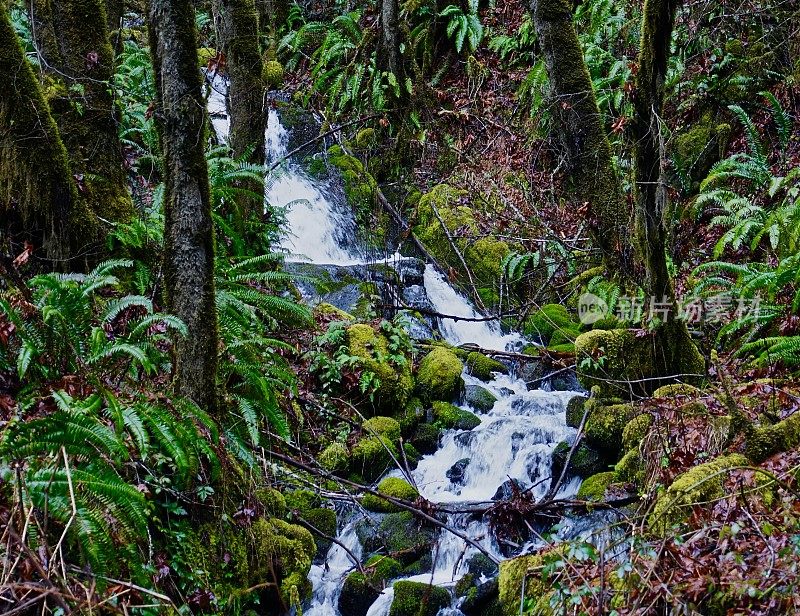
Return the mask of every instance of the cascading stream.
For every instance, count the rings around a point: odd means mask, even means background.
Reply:
[[[551,453],[558,442],[573,439],[576,432],[565,424],[566,404],[577,392],[528,391],[524,381],[514,376],[500,375],[486,384],[464,373],[466,384],[480,384],[498,398],[492,409],[484,414],[472,409],[482,420],[472,431],[448,430],[442,437],[438,451],[422,458],[412,475],[422,496],[435,503],[471,503],[490,500],[510,476],[522,486],[531,486],[534,498],[542,497],[549,487]],[[331,187],[310,177],[295,163],[290,161],[268,176],[266,182],[266,200],[274,207],[285,208],[289,232],[280,244],[292,257],[315,264],[356,265],[365,263],[356,241],[356,222],[347,205],[333,198]],[[345,577],[355,568],[350,556],[340,545],[334,544],[329,551],[324,565],[313,565],[309,576],[314,588],[311,604],[305,612],[306,616],[348,616],[339,612],[337,604]],[[435,558],[433,571],[404,579],[451,587],[466,571],[468,558],[478,551],[451,532],[441,531],[433,551]],[[439,329],[446,341],[454,345],[470,343],[492,350],[519,349],[525,342],[519,334],[504,334],[496,322],[456,321],[445,319],[439,321]],[[473,319],[482,316],[429,264],[424,271],[424,292],[436,312]],[[498,558],[502,557],[492,538],[488,524],[464,514],[448,515],[447,524],[460,530]],[[271,165],[287,155],[289,135],[274,108],[269,112],[266,145],[267,162]],[[362,557],[362,547],[356,533],[357,518],[345,520],[337,538],[357,559]],[[381,594],[368,611],[368,616],[388,616],[395,590],[390,586]],[[228,123],[222,117],[213,122],[221,141],[227,140]],[[449,479],[447,473],[458,462],[464,467],[457,482]],[[211,96],[208,106],[218,112],[224,99],[218,93]],[[578,487],[576,480],[562,486],[560,495],[572,495]],[[457,616],[462,614],[456,605],[440,610],[440,616]]]

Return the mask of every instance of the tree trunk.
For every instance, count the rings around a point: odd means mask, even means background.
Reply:
[[[45,67],[51,78],[61,83],[61,92],[52,98],[52,110],[69,153],[72,168],[75,173],[83,176],[84,196],[90,207],[100,218],[113,222],[130,220],[135,212],[128,189],[116,116],[109,87],[114,65],[114,54],[109,39],[108,21],[104,0],[34,0],[31,6],[37,47]]]
[[[586,205],[591,232],[595,243],[602,251],[604,263],[610,272],[617,272],[628,278],[632,275],[632,247],[630,237],[631,216],[612,159],[611,149],[573,21],[572,0],[533,0],[533,15],[550,82],[554,113],[563,149],[566,155],[577,198]]]
[[[403,69],[400,50],[399,5],[398,0],[381,0],[381,10],[380,14],[381,36],[377,54],[378,66],[383,70],[389,71],[397,77],[398,81],[402,80]]]
[[[228,74],[230,79],[229,101],[231,121],[229,144],[235,157],[239,157],[252,149],[251,162],[264,163],[264,146],[266,119],[264,104],[264,87],[262,81],[262,71],[263,65],[259,44],[258,18],[253,0],[215,0],[213,5],[219,20],[219,28],[222,50],[226,54]]]
[[[206,127],[201,77],[197,67],[197,42],[192,0],[151,0],[149,7],[149,29],[157,95],[156,114],[161,137],[165,174],[164,282],[169,310],[183,320],[190,332],[176,343],[176,391],[212,413],[216,407],[216,379],[218,336],[214,292],[214,246],[208,169],[205,157]]]
[[[643,277],[645,287],[651,296],[673,301],[673,291],[667,268],[666,253],[666,230],[664,215],[667,210],[667,192],[664,174],[664,143],[661,117],[665,93],[664,86],[670,52],[671,38],[678,0],[646,0],[644,6],[639,64],[634,101],[635,113],[633,128],[635,143],[634,148],[636,219],[637,242],[644,268]]]
[[[3,221],[3,234],[8,233],[12,239],[19,233],[37,247],[43,247],[47,258],[63,262],[49,265],[56,268],[68,267],[63,261],[81,252],[96,237],[97,221],[80,198],[67,156],[67,152],[35,76],[24,54],[11,24],[5,2],[0,2],[0,73],[5,83],[0,101],[0,211]]]
[[[115,56],[121,52],[123,39],[121,34],[122,24],[122,20],[125,14],[125,0],[105,0],[109,38]]]

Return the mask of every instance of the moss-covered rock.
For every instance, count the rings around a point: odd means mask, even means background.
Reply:
[[[494,378],[493,372],[498,372],[504,374],[508,374],[508,369],[503,363],[478,352],[470,352],[467,358],[466,364],[467,372],[471,375],[483,381],[488,382]]]
[[[429,527],[424,525],[408,511],[396,513],[390,513],[384,516],[376,527],[365,520],[355,528],[366,552],[373,552],[384,551],[396,558],[406,567],[426,556],[430,557],[430,549],[435,537],[434,531]],[[416,572],[423,573],[424,569]]]
[[[373,147],[377,142],[375,129],[368,127],[357,132],[355,139],[355,145],[360,149],[367,149]]]
[[[674,398],[678,396],[698,396],[702,393],[698,388],[687,383],[674,383],[659,387],[653,392],[652,397],[661,398]]]
[[[800,412],[795,412],[792,416],[773,425],[762,426],[752,430],[748,436],[745,450],[746,456],[755,462],[761,462],[775,453],[787,451],[798,446],[800,442]]]
[[[566,410],[566,423],[569,427],[578,428],[582,420],[584,412],[584,408],[587,401],[587,398],[583,396],[575,396],[569,400]]]
[[[645,470],[645,466],[640,452],[638,448],[633,448],[628,451],[614,467],[615,477],[615,482],[633,483],[640,488],[644,486]]]
[[[464,401],[475,409],[482,412],[487,412],[491,410],[498,399],[495,395],[485,388],[480,386],[473,384],[465,386]]]
[[[615,404],[606,406],[594,397],[585,402],[589,411],[584,429],[584,433],[588,444],[607,458],[616,460],[622,452],[622,439],[624,428],[635,412],[634,406],[630,404]]]
[[[355,317],[349,313],[342,310],[331,304],[326,302],[323,302],[316,305],[313,310],[314,317],[323,317],[330,320],[343,321],[354,321]]]
[[[283,66],[278,60],[273,59],[267,61],[263,63],[262,80],[271,89],[279,89],[283,86],[284,72]]]
[[[256,498],[261,505],[265,513],[272,517],[283,518],[287,512],[287,505],[286,500],[282,493],[276,489],[272,488],[258,489],[255,494]]]
[[[446,589],[421,583],[402,580],[394,584],[394,596],[388,616],[436,616],[440,609],[450,606],[451,601],[451,595]]]
[[[411,438],[411,443],[421,454],[426,455],[434,453],[437,449],[442,429],[431,424],[421,424],[416,429]]]
[[[215,59],[217,55],[217,50],[213,48],[207,47],[197,49],[198,64],[200,68],[206,68],[209,62]]]
[[[303,489],[289,491],[284,494],[287,510],[297,512],[301,515],[310,510],[321,506],[322,502],[320,496],[311,490]]]
[[[557,553],[555,548],[545,552],[513,558],[500,562],[498,582],[499,598],[503,616],[515,616],[519,614],[521,601],[523,597],[534,604],[532,613],[548,616],[553,613],[549,606],[549,599],[548,592],[551,584],[542,579],[542,571],[549,557]]]
[[[446,429],[471,430],[479,425],[482,421],[475,414],[447,402],[435,401],[432,404],[434,420],[437,424]]]
[[[376,416],[365,421],[362,427],[367,434],[374,435],[383,436],[393,442],[397,441],[400,437],[401,433],[400,425],[398,421],[390,417],[380,416]]]
[[[404,407],[409,398],[414,385],[409,361],[407,357],[404,362],[394,363],[389,361],[389,344],[385,336],[373,329],[370,325],[362,324],[354,324],[347,329],[348,348],[350,355],[357,357],[363,369],[374,373],[379,380],[379,384],[372,397],[374,406],[377,411],[385,410],[389,414]]]
[[[467,569],[475,578],[488,577],[494,576],[497,573],[498,567],[489,557],[482,553],[477,553],[468,559],[467,564]]]
[[[440,400],[451,401],[457,398],[463,387],[463,381],[462,377],[463,365],[460,359],[451,351],[443,347],[435,347],[421,360],[417,375],[417,391],[420,398],[424,401]]]
[[[672,143],[672,154],[679,169],[691,178],[693,182],[700,182],[707,176],[711,167],[723,157],[729,141],[731,130],[730,124],[724,123],[716,123],[711,110],[704,113],[685,130],[678,133]]]
[[[312,589],[307,577],[317,547],[313,537],[307,529],[275,518],[260,518],[252,524],[252,533],[254,544],[254,555],[260,565],[251,566],[249,573],[253,586],[268,577],[280,562],[280,570],[285,573],[280,584],[280,592],[287,605],[293,605],[296,597],[305,598],[309,597]],[[266,566],[270,562],[274,564]]]
[[[330,537],[335,537],[337,533],[337,520],[336,513],[333,509],[325,508],[314,508],[305,512],[302,518],[321,533]],[[331,539],[320,536],[314,531],[314,537],[317,548],[316,554],[317,558],[321,558],[325,556],[332,544]]]
[[[747,458],[739,454],[730,454],[694,467],[677,477],[669,487],[659,495],[649,520],[650,525],[655,529],[663,531],[686,516],[694,505],[705,505],[710,501],[723,496],[723,483],[728,470],[741,466],[748,466],[750,463]]]
[[[601,397],[629,397],[633,395],[651,395],[654,390],[668,382],[669,378],[658,378],[676,374],[705,374],[705,362],[689,336],[684,323],[675,322],[666,324],[644,335],[634,330],[623,329],[605,330],[594,330],[581,334],[575,341],[576,362],[578,366],[578,379],[587,390],[598,386]]]
[[[570,461],[566,476],[571,477],[575,476],[580,477],[587,477],[603,470],[604,465],[599,455],[589,446],[582,442],[576,448]],[[552,477],[556,481],[564,468],[565,463],[571,447],[570,443],[562,441],[555,448],[552,455]]]
[[[317,459],[321,467],[329,472],[338,473],[346,470],[349,463],[349,453],[345,445],[335,442],[327,446],[319,455]]]
[[[409,482],[404,479],[395,477],[389,477],[382,480],[376,490],[381,494],[402,500],[413,502],[419,495],[418,491]],[[378,496],[371,494],[366,494],[362,500],[362,506],[369,511],[378,512],[389,513],[401,511],[401,508]]]
[[[649,431],[653,423],[653,416],[648,413],[643,413],[630,420],[625,426],[622,433],[622,450],[627,452],[632,449],[638,449],[641,442],[645,437]]]
[[[402,413],[398,416],[398,421],[400,425],[402,435],[407,438],[411,436],[416,428],[425,418],[425,406],[418,397],[412,397],[406,405]]]
[[[370,558],[364,566],[364,574],[358,571],[352,573],[347,576],[343,585],[338,604],[340,613],[350,616],[365,616],[369,609],[389,580],[399,576],[402,572],[402,565],[396,560],[386,556],[377,555]]]
[[[351,471],[359,474],[367,481],[373,481],[384,474],[390,468],[394,466],[393,456],[397,458],[398,453],[394,443],[384,436],[370,436],[361,439],[355,443],[351,450],[350,467]]]
[[[526,336],[533,338],[539,338],[543,343],[556,344],[567,342],[572,342],[577,335],[579,327],[565,307],[558,304],[546,304],[527,318],[523,326],[523,330]],[[558,342],[552,339],[559,330],[576,334],[571,338],[561,335]]]
[[[607,488],[615,481],[615,472],[602,472],[587,478],[582,482],[577,494],[577,499],[598,502],[602,502]]]

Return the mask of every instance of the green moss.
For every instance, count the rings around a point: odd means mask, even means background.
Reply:
[[[730,454],[694,467],[677,477],[669,487],[661,493],[656,502],[649,520],[651,526],[658,530],[664,531],[687,515],[692,506],[697,505],[707,506],[708,502],[723,496],[723,483],[729,469],[750,464],[747,458],[739,454]]]
[[[587,398],[583,396],[575,396],[569,400],[566,410],[566,424],[570,427],[577,428],[579,427],[583,417],[585,405],[587,401]]]
[[[342,443],[334,442],[327,446],[319,455],[317,459],[320,465],[326,470],[332,472],[341,472],[347,469],[349,461],[349,454],[347,449]]]
[[[269,88],[277,90],[281,88],[283,84],[284,74],[284,69],[282,64],[276,60],[273,59],[265,61],[263,65],[262,80]]]
[[[385,410],[390,413],[404,407],[409,398],[414,385],[410,367],[411,363],[408,358],[398,364],[389,361],[389,344],[385,336],[375,331],[371,326],[364,324],[354,324],[347,329],[349,354],[358,357],[363,369],[374,373],[380,382],[373,396],[373,404],[376,410]]]
[[[313,310],[314,316],[322,316],[329,317],[333,320],[346,321],[354,321],[356,317],[328,303],[323,302],[315,306]]]
[[[492,409],[498,398],[487,389],[476,385],[467,386],[466,395],[466,402],[479,411],[484,412],[488,412]]]
[[[676,374],[705,374],[705,361],[690,339],[683,322],[667,324],[645,335],[629,329],[593,330],[582,334],[575,340],[576,361],[578,368],[577,375],[582,385],[588,389],[597,386],[602,397],[649,395],[669,379],[658,380],[660,376]]]
[[[420,397],[423,401],[440,400],[450,401],[456,398],[463,387],[463,380],[461,376],[463,369],[463,364],[454,353],[443,347],[436,347],[424,357],[420,363],[417,375],[417,390]]]
[[[355,139],[355,145],[361,149],[365,149],[373,147],[376,143],[376,131],[372,128],[365,128],[357,132]]]
[[[435,401],[432,403],[434,420],[445,429],[470,430],[478,426],[482,421],[474,414],[449,403],[440,401]]]
[[[569,471],[569,476],[587,477],[596,473],[602,470],[604,466],[597,452],[581,441],[575,450],[570,460]],[[562,471],[571,447],[568,442],[562,441],[555,448],[552,455],[552,473],[554,478],[558,478]]]
[[[411,442],[417,450],[423,454],[431,454],[437,451],[439,439],[441,432],[440,428],[431,424],[421,424],[416,429],[411,439]]]
[[[467,358],[466,365],[468,373],[483,381],[487,382],[494,378],[492,372],[498,372],[504,374],[508,374],[508,368],[502,363],[478,352],[470,352]]]
[[[307,511],[321,506],[321,499],[318,494],[310,490],[301,489],[291,491],[284,494],[286,504],[288,511],[295,511],[303,516]]]
[[[548,616],[553,613],[549,606],[547,595],[550,588],[549,582],[543,578],[543,570],[549,559],[558,553],[558,549],[554,548],[542,553],[522,556],[500,562],[499,568],[498,586],[499,598],[503,616],[515,616],[519,614],[521,601],[523,597],[530,603],[534,603],[531,613]]]
[[[634,483],[639,488],[643,487],[644,482],[645,468],[643,459],[638,448],[634,448],[629,450],[614,467],[615,477],[615,482],[629,482]]]
[[[748,435],[745,450],[746,456],[755,462],[761,462],[776,453],[788,451],[800,445],[800,413],[797,412],[786,419],[775,424],[756,428]]]
[[[387,496],[399,499],[413,502],[419,495],[418,491],[407,481],[403,479],[394,477],[390,477],[381,481],[377,488],[378,492]],[[362,504],[365,509],[376,512],[391,513],[401,511],[400,508],[386,500],[371,494],[366,494],[362,500]]]
[[[603,500],[605,492],[609,485],[615,481],[615,472],[602,472],[589,477],[582,482],[577,494],[577,499],[598,502]]]
[[[425,417],[425,408],[421,401],[418,397],[412,397],[407,404],[401,415],[398,419],[400,426],[402,435],[408,437],[413,433],[415,429]]]
[[[638,449],[641,442],[645,437],[649,431],[653,423],[653,416],[648,413],[643,413],[633,418],[625,425],[622,435],[622,447],[623,451],[628,451],[634,449]]]
[[[345,152],[341,146],[335,145],[327,150],[329,164],[337,170],[341,177],[348,202],[355,212],[358,222],[365,228],[370,228],[370,233],[367,238],[368,242],[377,245],[385,239],[385,230],[383,225],[376,225],[377,220],[376,216],[377,182],[371,174],[366,171],[361,161]]]
[[[681,383],[675,383],[673,384],[665,385],[658,388],[653,392],[652,397],[661,398],[673,398],[679,396],[690,396],[695,397],[701,394],[699,389],[689,384]]]
[[[383,436],[393,442],[397,441],[400,437],[401,433],[401,428],[398,421],[390,417],[376,416],[365,421],[362,426],[365,432],[371,435],[376,435]]]
[[[467,573],[461,577],[458,581],[455,586],[454,591],[456,597],[462,597],[466,595],[471,590],[475,588],[475,578],[471,573]]]
[[[573,320],[566,307],[558,304],[546,304],[527,318],[522,329],[527,337],[539,337],[544,343],[549,341],[555,344],[559,343],[550,340],[558,330],[576,331],[579,327]]]
[[[633,405],[629,404],[617,404],[605,406],[593,397],[585,403],[590,410],[585,426],[585,436],[588,443],[600,453],[612,459],[616,459],[621,454],[623,430],[635,412]]]
[[[364,566],[365,574],[357,571],[348,575],[344,583],[339,600],[339,611],[343,614],[355,616],[364,616],[379,595],[379,590],[383,588],[387,581],[399,576],[402,572],[402,566],[398,561],[386,556],[372,556]]]
[[[273,488],[264,488],[266,489],[257,490],[255,495],[257,500],[262,506],[266,513],[273,517],[281,518],[285,517],[287,510],[287,505],[286,500],[281,492]]]
[[[479,285],[479,291],[485,290],[491,293],[495,289],[489,286],[491,282],[499,280],[502,274],[501,267],[503,259],[512,251],[506,242],[490,236],[478,239],[466,247],[463,252],[465,260]],[[490,304],[495,302],[486,302]]]
[[[333,509],[323,508],[316,508],[307,511],[302,517],[309,524],[328,537],[335,537],[337,533],[337,520],[336,513]],[[331,540],[327,538],[319,536],[314,532],[314,537],[317,548],[316,557],[323,557],[328,551],[332,544]]]
[[[401,580],[394,584],[394,596],[388,616],[436,616],[439,610],[450,605],[451,599],[449,592],[442,588],[421,583]]]
[[[370,436],[360,440],[352,447],[351,470],[360,474],[366,481],[373,481],[385,473],[394,463],[392,456],[397,457],[398,453],[394,443],[384,436]]]
[[[198,64],[200,68],[206,68],[209,62],[214,59],[217,55],[216,49],[207,47],[197,49]]]

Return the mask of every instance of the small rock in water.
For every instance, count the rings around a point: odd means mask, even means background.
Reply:
[[[509,500],[514,495],[514,485],[520,491],[524,490],[525,488],[522,483],[514,479],[509,479],[504,482],[497,490],[490,500],[495,501]]]
[[[470,458],[463,458],[452,465],[446,473],[446,477],[456,484],[464,483],[463,482],[466,469],[470,462]]]
[[[464,397],[465,402],[475,409],[482,412],[487,412],[491,410],[497,399],[489,390],[479,385],[470,384],[465,386]]]

